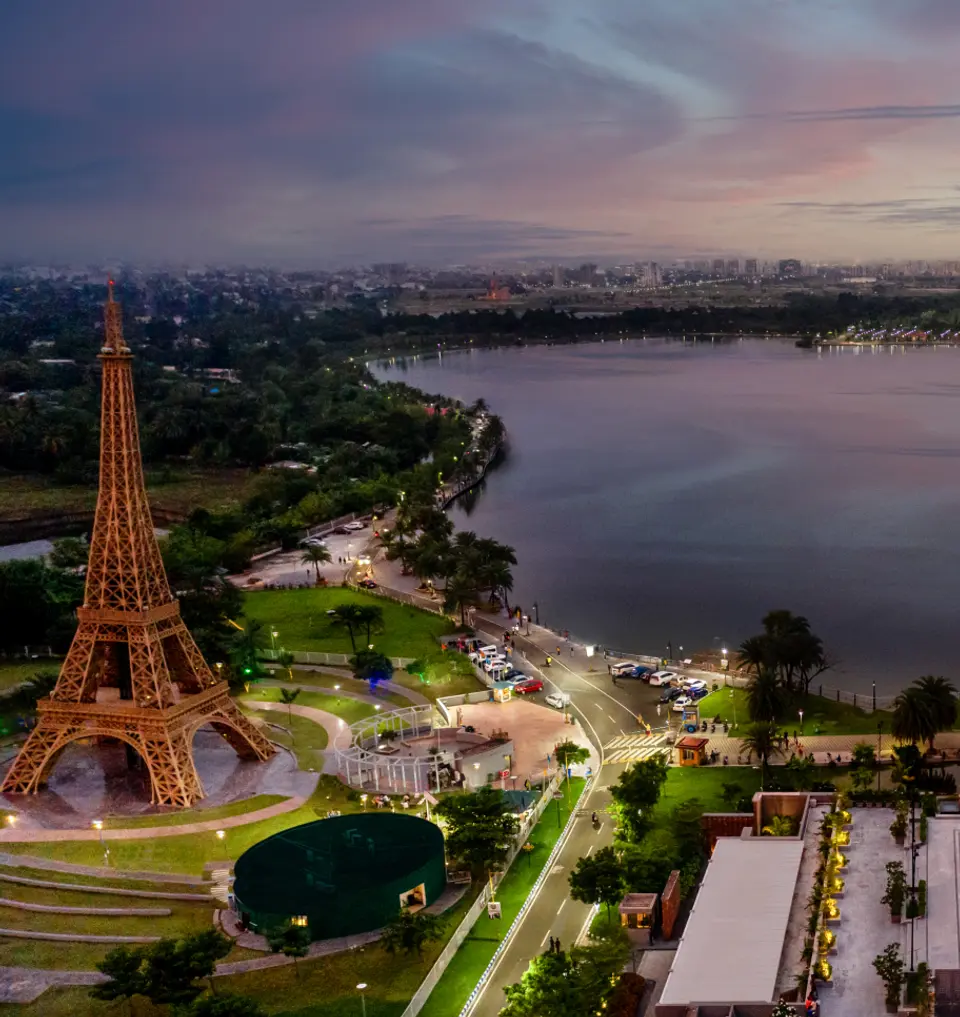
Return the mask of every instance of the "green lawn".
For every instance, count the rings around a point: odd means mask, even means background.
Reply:
[[[163,814],[128,817],[105,817],[104,822],[104,829],[128,829],[178,825],[190,822],[207,821],[235,816],[265,808],[286,800],[286,796],[273,794],[263,794],[239,801],[205,809],[178,810]]]
[[[254,591],[244,594],[244,612],[247,617],[262,620],[267,627],[278,631],[277,643],[291,650],[311,651],[350,654],[354,651],[347,631],[334,626],[325,612],[343,603],[371,605],[382,608],[384,623],[383,632],[370,635],[374,648],[388,656],[417,658],[437,651],[439,647],[436,637],[454,631],[454,625],[449,619],[379,597],[349,589],[333,587],[295,590]],[[366,643],[365,633],[357,633],[357,647],[362,648]]]
[[[42,671],[58,673],[61,661],[57,658],[41,658],[39,659],[13,663],[0,663],[0,694],[6,690],[18,685]]]
[[[883,711],[867,713],[858,707],[814,695],[798,700],[777,719],[777,723],[792,734],[794,730],[800,731],[799,708],[804,712],[803,731],[806,735],[821,734],[833,734],[838,735],[853,734],[876,735],[878,722],[883,721],[885,731],[890,731],[891,713]],[[700,713],[702,718],[710,720],[718,716],[732,725],[736,720],[741,729],[749,722],[745,691],[741,688],[723,688],[706,696],[700,703]]]
[[[7,874],[49,882],[59,882],[85,886],[181,893],[205,893],[205,887],[199,884],[162,881],[160,882],[127,878],[120,874],[114,878],[93,876],[84,874],[20,866],[0,865],[0,873]],[[19,885],[0,882],[0,892],[6,887]],[[125,898],[134,901],[138,898]]]
[[[320,692],[302,691],[297,698],[294,705],[313,707],[332,714],[342,719],[348,725],[379,712],[386,712],[399,706],[411,706],[410,701],[396,694],[378,692],[378,698],[382,698],[382,710],[377,711],[374,704],[359,701],[348,696],[340,696]],[[281,689],[276,686],[261,686],[251,685],[251,694],[241,697],[240,702],[254,703],[259,701],[282,702]],[[268,718],[273,722],[282,723],[281,717],[286,718],[286,712],[271,711],[267,713],[261,712],[259,716]]]
[[[655,811],[655,826],[664,826],[668,824],[672,813],[683,803],[692,799],[700,800],[706,812],[727,812],[731,809],[722,799],[722,785],[729,782],[741,785],[744,795],[751,795],[760,788],[760,772],[750,767],[711,766],[707,767],[671,767],[658,804]]]
[[[333,776],[321,774],[316,793],[301,808],[261,821],[227,829],[224,841],[219,843],[213,832],[138,840],[113,841],[110,845],[110,863],[119,870],[137,870],[166,873],[180,873],[195,876],[201,875],[205,862],[222,860],[227,856],[233,860],[254,844],[275,833],[320,818],[333,808],[344,812],[359,811],[362,807],[359,801],[349,800],[349,789]],[[53,843],[4,842],[3,850],[7,852],[87,865],[102,865],[103,853],[97,841],[62,841]]]
[[[520,855],[513,864],[498,888],[496,896],[502,906],[502,919],[494,923],[482,914],[471,933],[457,952],[421,1011],[422,1017],[456,1017],[497,949],[500,939],[509,928],[531,890],[569,815],[566,797],[549,805],[528,839],[536,849],[527,857]],[[575,805],[584,784],[583,779],[575,778],[571,783],[571,803]]]

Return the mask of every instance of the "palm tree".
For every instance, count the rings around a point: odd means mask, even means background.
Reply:
[[[776,725],[766,722],[757,722],[750,725],[745,734],[740,740],[740,750],[750,755],[756,754],[761,764],[762,775],[766,776],[769,769],[769,757],[774,754],[782,754],[778,741],[778,733]]]
[[[324,546],[320,545],[311,545],[305,548],[300,560],[302,564],[314,565],[316,575],[316,583],[319,585],[321,577],[320,572],[320,565],[331,562],[332,558],[330,551]]]
[[[288,706],[288,721],[292,719],[292,705],[302,690],[298,687],[293,689],[281,688],[280,693],[282,702]]]
[[[762,671],[771,669],[774,665],[769,640],[766,636],[753,636],[743,641],[738,649],[737,665],[739,669],[752,669],[758,676]]]
[[[475,603],[477,595],[476,585],[471,578],[458,571],[447,582],[445,590],[445,608],[449,610],[455,608],[459,609],[461,618],[461,625],[465,625],[465,608]]]
[[[775,671],[766,667],[750,678],[746,690],[746,694],[749,716],[752,721],[773,723],[784,706],[784,697]]]
[[[372,631],[382,632],[383,628],[383,611],[381,607],[376,605],[359,605],[354,615],[354,619],[357,625],[365,626],[366,634],[366,644],[370,644]]]
[[[892,724],[892,733],[899,740],[913,744],[928,741],[932,744],[938,729],[934,704],[929,696],[916,684],[902,691],[894,701]]]
[[[794,833],[794,822],[789,816],[774,815],[768,824],[763,827],[761,833],[768,836],[781,837],[792,836]]]
[[[914,686],[923,692],[930,702],[932,715],[936,725],[936,731],[948,731],[952,729],[957,720],[957,689],[950,681],[941,676],[926,675],[921,677],[914,682]],[[934,744],[934,736],[929,739],[931,750]]]
[[[355,631],[365,624],[360,604],[345,603],[336,606],[332,611],[331,616],[333,625],[338,628],[345,628],[349,636],[353,653],[357,652],[355,636]]]

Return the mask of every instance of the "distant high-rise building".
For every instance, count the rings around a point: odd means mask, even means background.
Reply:
[[[553,288],[562,288],[564,285],[564,268],[558,264],[553,266]]]
[[[577,272],[578,279],[581,283],[588,284],[594,284],[598,266],[594,263],[583,263],[579,268]]]
[[[744,266],[744,275],[750,278],[756,278],[758,275],[758,263],[756,258],[745,259]]]
[[[796,259],[784,259],[779,261],[778,266],[778,272],[781,277],[790,278],[798,278],[802,276],[803,272],[803,268],[801,262]]]
[[[714,258],[712,264],[712,274],[721,277],[725,274],[725,262],[723,258]]]
[[[733,278],[737,277],[740,273],[740,263],[738,258],[734,258],[730,259],[727,259],[725,267],[725,272],[728,277]]]

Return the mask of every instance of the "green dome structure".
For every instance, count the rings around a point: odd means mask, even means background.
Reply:
[[[347,936],[382,928],[404,907],[418,909],[434,902],[446,886],[443,834],[436,825],[417,817],[389,812],[371,812],[318,820],[275,834],[244,852],[236,862],[234,887],[235,909],[252,930],[262,933],[290,922],[308,927],[313,940]]]

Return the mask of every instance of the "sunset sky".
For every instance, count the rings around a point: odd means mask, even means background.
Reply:
[[[392,259],[431,264],[521,259],[660,259],[718,253],[831,260],[960,257],[960,0],[132,0],[9,0],[0,7],[0,257],[47,262],[118,258],[319,266]]]

